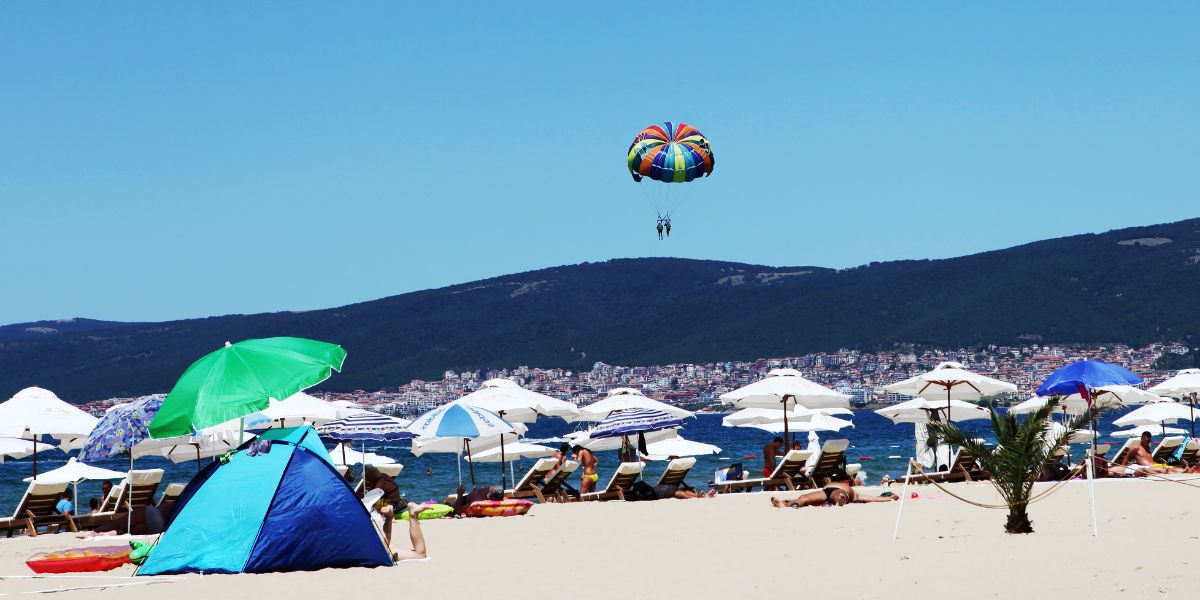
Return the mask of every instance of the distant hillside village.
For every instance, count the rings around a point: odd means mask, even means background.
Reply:
[[[719,410],[718,395],[762,378],[773,368],[793,368],[801,370],[804,376],[851,396],[853,407],[881,406],[908,399],[882,390],[883,386],[929,370],[944,361],[962,362],[971,370],[1015,383],[1020,391],[1016,396],[991,399],[998,404],[1009,404],[1027,398],[1048,373],[1065,364],[1084,359],[1096,359],[1122,364],[1153,383],[1170,376],[1170,367],[1162,367],[1171,357],[1188,355],[1188,346],[1177,344],[1153,344],[1138,348],[1121,345],[1086,347],[1050,346],[990,346],[982,350],[926,350],[870,353],[851,350],[787,357],[699,364],[676,364],[645,366],[616,366],[597,362],[590,371],[578,372],[560,368],[542,369],[523,366],[512,369],[486,369],[445,372],[443,379],[436,381],[414,380],[396,389],[375,391],[323,392],[318,388],[309,393],[330,400],[349,400],[382,413],[411,417],[474,391],[484,380],[507,377],[532,390],[583,405],[602,398],[608,390],[620,387],[640,388],[647,396],[694,410]],[[87,403],[86,408],[97,414],[123,398],[115,398]]]

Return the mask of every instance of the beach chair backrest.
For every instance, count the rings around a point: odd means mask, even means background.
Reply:
[[[1105,444],[1097,444],[1095,451],[1095,456],[1102,458],[1104,458],[1111,449],[1111,444],[1103,443]]]
[[[568,460],[563,463],[554,473],[549,480],[544,483],[541,491],[544,494],[554,494],[558,492],[562,485],[580,466],[580,462]]]
[[[828,440],[822,444],[820,456],[814,465],[812,471],[811,476],[821,476],[833,474],[843,461],[845,452],[848,447],[848,440],[844,439],[839,439],[835,440]]]
[[[28,517],[31,512],[34,517],[43,517],[53,515],[61,494],[68,488],[69,484],[65,483],[48,483],[35,481],[30,483],[25,495],[19,502],[14,516],[18,518]]]
[[[684,457],[671,460],[660,477],[658,482],[655,487],[662,485],[678,486],[682,483],[697,461],[694,457]]]
[[[603,491],[607,493],[611,492],[615,492],[619,489],[623,491],[628,490],[629,487],[638,480],[644,466],[639,462],[626,462],[620,464],[611,478],[607,487]]]
[[[528,470],[518,483],[514,486],[513,490],[519,492],[531,489],[535,483],[540,482],[554,469],[557,464],[556,460],[552,458],[541,458]]]
[[[813,453],[808,450],[790,450],[778,464],[768,479],[773,479],[792,478],[799,474],[809,460]]]
[[[1159,463],[1164,463],[1168,461],[1184,442],[1184,438],[1180,436],[1171,436],[1163,439],[1155,449],[1152,455],[1154,462]]]
[[[1186,443],[1183,453],[1180,458],[1181,462],[1189,463],[1193,463],[1200,454],[1200,441],[1196,438],[1189,438]]]
[[[164,473],[163,469],[132,470],[128,477],[132,482],[128,500],[132,509],[148,506],[153,504],[156,493]]]
[[[172,502],[179,497],[186,486],[182,483],[175,482],[169,484],[164,490],[157,504],[161,507],[164,502]]]
[[[378,465],[374,465],[379,472],[394,478],[398,477],[405,467],[400,463],[387,463],[389,464]]]
[[[1112,458],[1111,463],[1116,464],[1120,464],[1125,458],[1127,454],[1131,451],[1133,447],[1140,443],[1138,439],[1130,437]]]
[[[125,492],[128,486],[122,481],[111,488],[109,493],[106,497],[102,499],[98,512],[105,513],[111,513],[117,511],[119,506],[125,505]]]

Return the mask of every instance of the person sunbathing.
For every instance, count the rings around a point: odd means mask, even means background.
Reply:
[[[1154,463],[1153,454],[1150,449],[1151,443],[1151,434],[1143,431],[1139,444],[1133,447],[1125,455],[1120,462],[1112,464],[1107,470],[1107,474],[1114,477],[1143,475],[1149,473],[1156,474],[1183,473],[1184,469],[1175,467],[1159,466]],[[1134,463],[1132,467],[1128,466],[1130,460]]]
[[[710,490],[703,493],[685,484],[678,485],[662,484],[654,488],[658,499],[683,499],[710,498],[716,496],[716,490]]]
[[[807,506],[819,506],[826,505],[843,506],[850,503],[885,502],[899,500],[896,495],[878,496],[863,494],[856,491],[848,484],[840,482],[833,482],[826,485],[823,489],[805,493],[792,500],[771,497],[771,504],[778,508],[799,508]]]
[[[409,528],[410,542],[412,546],[411,550],[400,552],[393,552],[392,557],[395,562],[399,562],[407,560],[418,560],[427,558],[427,550],[425,541],[420,525],[420,513],[430,508],[430,505],[422,505],[409,502],[406,508],[409,514]]]

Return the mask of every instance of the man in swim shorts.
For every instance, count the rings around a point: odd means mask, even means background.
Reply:
[[[783,450],[783,439],[780,437],[775,437],[771,442],[764,446],[763,451],[764,464],[763,471],[763,477],[770,477],[776,466],[778,455]]]
[[[583,473],[581,477],[580,494],[586,494],[595,491],[598,483],[599,477],[597,470],[598,460],[591,451],[581,446],[575,446],[573,450],[577,461],[581,464]]]
[[[787,500],[774,497],[770,499],[773,506],[781,508],[799,508],[807,506],[820,506],[824,505],[843,506],[848,503],[887,502],[898,500],[898,496],[893,495],[885,496],[875,496],[858,493],[848,484],[841,482],[834,482],[827,485],[822,489],[803,494],[792,500]]]

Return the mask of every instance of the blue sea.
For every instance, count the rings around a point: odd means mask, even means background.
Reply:
[[[853,420],[855,426],[836,433],[821,433],[821,439],[849,438],[848,461],[861,463],[873,485],[885,473],[894,478],[904,473],[907,458],[912,456],[914,447],[913,424],[896,424],[870,411],[856,411]],[[722,448],[721,454],[700,457],[687,482],[703,488],[716,470],[741,461],[753,474],[761,470],[761,448],[774,436],[753,428],[730,428],[721,426],[721,415],[703,414],[687,421],[681,435],[689,439],[714,444]],[[419,457],[411,455],[407,441],[389,445],[368,444],[367,450],[394,458],[406,467],[397,480],[403,492],[412,500],[441,499],[456,488],[458,479],[455,454],[429,454]],[[20,480],[32,474],[32,457],[0,463],[0,515],[9,516],[27,485]],[[166,471],[164,482],[187,482],[198,470],[195,462],[175,464],[159,457],[147,457],[136,460],[135,468],[162,468]],[[526,437],[532,439],[553,438],[575,430],[575,426],[558,419],[544,419],[531,425]],[[476,483],[486,485],[500,482],[500,464],[482,463],[475,467]],[[67,455],[57,450],[39,454],[39,471],[44,472],[65,464]],[[604,483],[617,462],[616,451],[599,453],[601,478]],[[962,427],[986,439],[991,439],[989,420],[963,422]],[[79,485],[80,502],[86,506],[86,499],[99,496],[100,482],[89,481]],[[1122,412],[1107,413],[1100,423],[1101,441],[1114,441],[1107,435],[1116,429],[1111,424]],[[100,462],[98,466],[120,471],[128,470],[127,459],[118,458]],[[646,465],[646,477],[653,481],[665,466],[662,461]],[[533,458],[516,462],[517,478],[533,463]],[[463,461],[464,484],[470,488],[469,468]],[[1073,449],[1072,456],[1081,456],[1082,446]]]

